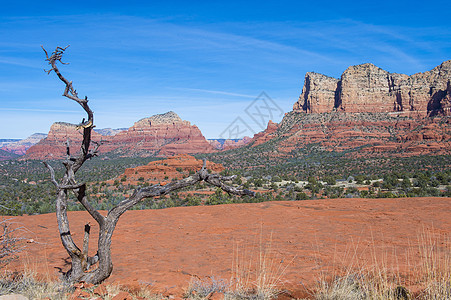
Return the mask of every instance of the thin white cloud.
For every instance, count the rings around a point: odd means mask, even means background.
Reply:
[[[205,93],[216,94],[231,96],[238,97],[251,98],[255,98],[259,95],[249,95],[237,93],[223,91],[211,90],[206,89],[188,88],[172,88],[178,90],[192,91]]]
[[[0,110],[3,111],[16,111],[35,112],[49,112],[68,113],[80,113],[80,111],[63,110],[47,109],[42,109],[28,108],[30,109],[24,108],[1,108],[0,106]]]
[[[5,64],[19,66],[23,67],[39,69],[40,68],[39,63],[37,63],[34,61],[12,57],[8,57],[0,56],[0,64]]]

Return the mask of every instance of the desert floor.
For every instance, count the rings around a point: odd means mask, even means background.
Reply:
[[[131,286],[148,285],[156,291],[180,296],[193,278],[231,279],[237,264],[242,271],[255,271],[260,254],[268,254],[264,258],[266,264],[272,266],[267,273],[280,277],[279,285],[295,296],[301,296],[320,279],[329,277],[354,268],[377,266],[394,267],[396,272],[407,274],[414,271],[421,255],[418,246],[425,234],[437,241],[451,233],[451,198],[400,198],[396,199],[336,199],[276,202],[172,208],[160,210],[128,211],[121,217],[113,237],[112,248],[114,269],[108,283],[117,282]],[[19,261],[9,268],[30,268],[43,275],[58,276],[60,271],[68,271],[68,256],[60,242],[55,214],[14,217],[12,221],[26,228],[25,234],[30,240]],[[95,254],[98,226],[86,212],[70,212],[71,231],[77,244],[81,247],[84,224],[89,221],[92,225],[90,245],[90,253]]]

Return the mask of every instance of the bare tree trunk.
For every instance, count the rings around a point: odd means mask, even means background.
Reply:
[[[83,129],[83,139],[78,156],[71,156],[69,148],[69,140],[67,144],[67,157],[63,162],[65,173],[58,184],[53,168],[47,162],[43,162],[50,172],[52,183],[57,187],[56,208],[56,215],[62,244],[70,256],[72,265],[70,270],[66,274],[67,278],[73,282],[82,281],[97,284],[109,277],[113,269],[111,254],[111,241],[117,222],[123,213],[144,199],[164,195],[181,188],[194,185],[199,182],[203,181],[220,188],[229,193],[239,195],[249,195],[254,196],[254,192],[226,185],[224,181],[232,180],[234,176],[224,177],[217,174],[208,174],[205,160],[202,168],[195,174],[186,178],[172,182],[164,186],[157,185],[136,189],[131,197],[121,202],[110,210],[106,217],[93,208],[86,197],[86,183],[76,183],[75,174],[85,161],[96,156],[101,143],[96,143],[94,150],[89,150],[91,139],[91,132],[94,126],[94,118],[93,113],[89,107],[87,97],[80,99],[77,92],[72,85],[60,72],[57,66],[57,62],[64,64],[61,60],[66,48],[57,47],[53,53],[49,56],[46,50],[42,47],[46,55],[46,60],[51,65],[51,69],[46,71],[49,75],[53,70],[65,85],[64,96],[80,104],[87,114],[88,119],[81,122],[76,129]],[[73,192],[79,201],[99,225],[99,233],[97,254],[92,257],[88,257],[90,227],[89,223],[85,225],[85,232],[82,251],[78,248],[72,238],[67,213],[68,192]]]

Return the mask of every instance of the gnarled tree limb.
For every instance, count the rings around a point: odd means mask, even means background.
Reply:
[[[64,96],[80,104],[87,114],[88,120],[84,119],[79,127],[83,130],[83,138],[78,156],[71,156],[69,148],[69,141],[67,141],[67,158],[62,162],[66,170],[59,183],[56,179],[54,170],[47,162],[43,163],[49,170],[52,183],[57,187],[56,211],[58,226],[62,243],[72,260],[72,268],[66,275],[70,281],[82,281],[97,284],[109,277],[113,268],[111,256],[111,240],[116,224],[123,213],[144,199],[157,197],[185,187],[194,185],[199,182],[203,181],[220,188],[229,193],[239,195],[254,195],[253,191],[238,189],[223,182],[233,179],[233,176],[225,177],[215,174],[209,174],[206,169],[206,160],[204,160],[203,167],[196,173],[186,178],[172,182],[164,186],[156,185],[135,190],[131,197],[121,202],[110,210],[105,218],[90,204],[86,195],[86,183],[76,183],[75,174],[85,161],[97,155],[101,143],[92,142],[97,146],[93,149],[89,150],[91,142],[91,133],[94,126],[93,112],[89,107],[87,97],[80,99],[71,81],[67,80],[58,69],[57,62],[65,64],[61,60],[65,51],[69,46],[64,48],[57,47],[53,53],[49,56],[47,51],[42,47],[46,56],[46,60],[51,65],[51,69],[46,71],[49,75],[53,70],[65,85]],[[74,193],[78,200],[99,225],[98,251],[94,257],[88,257],[89,233],[91,227],[88,223],[85,227],[85,237],[82,250],[74,243],[69,227],[69,221],[67,215],[67,195],[69,191]],[[90,271],[90,266],[98,262],[98,267]]]

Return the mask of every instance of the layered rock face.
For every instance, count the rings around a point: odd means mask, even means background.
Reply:
[[[183,153],[206,153],[214,151],[213,147],[208,142],[204,137],[197,126],[189,124],[190,122],[182,120],[175,112],[169,112],[168,113],[157,115],[139,120],[131,127],[127,130],[121,131],[113,136],[103,136],[93,130],[92,135],[92,141],[98,141],[103,140],[105,143],[100,147],[99,152],[103,153],[112,152],[119,155],[134,155],[145,156],[154,155],[165,156]],[[51,127],[48,136],[40,142],[28,150],[24,158],[27,159],[52,159],[63,158],[66,153],[66,140],[69,139],[71,147],[71,153],[75,154],[79,149],[82,138],[81,130],[76,130],[75,125],[66,123],[54,123]]]
[[[110,144],[103,150],[107,152],[119,149],[122,152],[132,154],[141,154],[146,153],[148,154],[165,156],[183,153],[205,153],[212,152],[213,148],[203,135],[197,126],[191,125],[189,121],[184,121],[173,111],[163,114],[155,115],[151,117],[142,119],[138,121],[126,131],[122,131],[114,136]]]
[[[214,149],[219,150],[228,150],[238,148],[243,146],[247,144],[251,141],[251,137],[246,136],[241,139],[210,139],[208,140]]]
[[[436,155],[451,154],[451,116],[431,118],[416,118],[388,113],[349,113],[336,111],[331,113],[313,114],[300,114],[296,112],[287,113],[275,131],[270,125],[265,131],[255,135],[251,146],[255,147],[272,139],[277,139],[276,146],[278,156],[293,156],[298,149],[311,145],[320,150],[341,152],[348,151],[353,155],[366,156],[388,155],[393,156]]]
[[[40,133],[36,133],[25,139],[10,143],[7,144],[0,148],[2,150],[19,155],[24,155],[28,149],[32,146],[36,144],[47,136],[48,135]]]
[[[254,136],[252,139],[252,146],[256,146],[264,143],[275,137],[276,137],[277,130],[278,128],[278,124],[273,122],[270,120],[268,123],[267,128],[263,131],[256,134]]]
[[[55,122],[51,127],[47,137],[41,140],[36,144],[30,147],[26,152],[25,159],[57,159],[65,157],[67,146],[67,141],[69,141],[70,149],[70,153],[73,155],[78,153],[82,139],[82,129],[78,130],[76,129],[76,125],[63,122]],[[102,136],[96,132],[92,132],[92,140],[97,141],[101,140]]]
[[[435,115],[449,115],[451,108],[450,100],[451,60],[448,60],[430,71],[415,74],[411,76],[388,72],[371,64],[364,64],[350,67],[344,72],[339,80],[315,73],[307,73],[302,93],[298,101],[293,106],[293,111],[312,113],[322,113],[336,110],[355,113],[366,112],[397,112],[420,116]]]
[[[293,110],[298,111],[304,111],[310,113],[322,113],[331,111],[331,108],[335,107],[335,103],[337,88],[339,81],[338,79],[326,76],[318,73],[308,72],[305,76],[303,89],[298,101],[293,105]]]

